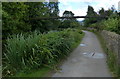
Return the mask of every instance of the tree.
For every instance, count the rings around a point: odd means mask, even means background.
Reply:
[[[103,7],[100,11],[99,9],[99,15],[101,16],[105,16],[105,11]]]
[[[48,3],[49,13],[50,17],[58,17],[59,15],[59,5],[58,7],[59,2],[50,2]],[[50,28],[48,29],[57,29],[59,27],[60,21],[61,20],[55,19],[51,19],[50,21],[49,19],[49,25],[51,23],[53,24],[49,26]]]
[[[72,19],[63,19],[61,24],[59,28],[74,28],[79,26],[80,25],[76,19],[74,18]],[[74,15],[75,14],[71,11],[69,11],[65,10],[63,13],[63,17],[73,17]]]
[[[59,13],[58,2],[48,2],[50,3],[44,2],[45,3],[39,2],[40,3],[33,2],[35,3],[31,2],[30,3],[26,3],[30,6],[29,11],[31,14],[29,16],[30,18],[45,17],[57,17]],[[32,31],[36,30],[36,29],[40,31],[41,32],[45,32],[51,30],[49,29],[54,29],[58,26],[60,25],[58,25],[59,23],[58,24],[59,20],[57,20],[51,19],[53,20],[31,20],[30,22],[32,26]]]
[[[87,27],[92,23],[96,23],[97,22],[97,18],[85,18],[84,23],[86,24],[83,24]],[[92,6],[88,6],[87,15],[85,16],[97,16],[99,15],[95,12],[93,7]]]
[[[87,18],[89,19],[85,19],[85,24],[88,25],[89,23],[89,27],[95,28],[95,29],[99,30],[103,30],[103,29],[118,33],[119,34],[120,34],[119,29],[120,29],[119,24],[118,25],[120,18],[119,20],[120,16],[119,18],[119,14],[115,9],[113,5],[110,9],[106,10],[103,9],[105,8],[101,8],[98,12],[99,13],[98,16],[106,16],[109,18],[98,18],[97,22],[93,23],[95,22],[91,22],[91,19]],[[95,14],[94,13],[93,9],[94,10],[92,7],[89,7],[88,10],[87,15],[85,16],[92,15],[91,13]]]
[[[36,29],[41,32],[43,32],[41,33],[51,30],[49,29],[53,29],[57,27],[59,23],[59,20],[31,20],[32,18],[43,17],[47,17],[58,16],[59,13],[58,2],[51,2],[47,3],[43,2],[11,2],[13,3],[9,2],[5,2],[5,4],[3,1],[2,5],[3,4],[2,10],[3,16],[3,33],[4,35],[2,36],[7,37],[9,33],[10,34],[15,34],[23,32],[27,32],[36,30]]]
[[[2,23],[3,29],[2,28],[3,32],[3,38],[7,37],[9,33],[10,34],[15,34],[23,32],[26,32],[31,30],[31,25],[25,22],[25,21],[29,20],[27,18],[26,12],[27,14],[28,9],[27,11],[28,6],[21,2],[11,2],[13,3],[7,2],[3,2],[2,5],[2,12],[3,16],[2,14],[2,19],[3,25]]]
[[[63,14],[63,17],[70,17],[75,16],[73,15],[75,14],[70,11],[65,10]]]
[[[48,12],[47,14],[48,9],[44,3],[40,2],[30,2],[28,3],[27,1],[26,5],[30,6],[28,7],[28,11],[27,15],[28,13],[28,18],[31,19],[31,18],[44,17],[49,16]],[[43,32],[46,30],[44,29],[48,30],[44,27],[46,26],[43,27],[44,21],[42,20],[29,20],[29,22],[31,25],[32,26],[31,30],[33,31],[37,29],[39,29],[39,31]],[[40,28],[41,28],[41,29],[40,30]]]

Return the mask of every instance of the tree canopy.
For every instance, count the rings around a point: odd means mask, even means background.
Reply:
[[[59,21],[60,20],[29,20],[32,18],[41,17],[45,17],[58,16],[59,14],[58,4],[60,3],[56,2],[48,2],[50,3],[46,2],[3,2],[2,5],[3,26],[3,37],[7,37],[9,33],[10,34],[14,34],[32,31],[36,30],[36,29],[43,33],[44,32],[48,31],[53,28],[58,27]]]

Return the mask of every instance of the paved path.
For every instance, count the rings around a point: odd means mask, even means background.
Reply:
[[[108,69],[106,61],[106,55],[104,54],[99,42],[95,34],[91,32],[85,31],[84,30],[85,34],[85,35],[81,43],[71,54],[63,64],[60,68],[61,68],[61,70],[57,72],[52,76],[54,77],[111,77],[111,75]]]

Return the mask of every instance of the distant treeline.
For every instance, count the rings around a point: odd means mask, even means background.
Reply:
[[[95,17],[100,16],[105,16],[110,17],[108,19],[104,18],[85,18],[84,23],[85,26],[88,27],[94,28],[98,30],[107,30],[118,33],[119,34],[120,34],[120,30],[119,32],[120,28],[120,23],[119,25],[120,19],[120,13],[116,11],[116,10],[113,5],[110,9],[106,10],[103,9],[105,8],[101,8],[98,12],[95,12],[93,7],[92,6],[88,6],[87,15],[85,16],[97,16]]]

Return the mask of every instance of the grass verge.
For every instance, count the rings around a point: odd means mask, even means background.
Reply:
[[[16,74],[14,77],[45,77],[46,76],[46,72],[47,74],[50,70],[51,72],[51,69],[47,67],[43,67],[37,70],[31,70],[31,72],[27,73],[21,72]]]
[[[90,32],[94,32],[97,36],[100,42],[103,49],[107,56],[107,63],[111,72],[113,73],[111,74],[115,77],[119,77],[116,79],[120,79],[120,68],[117,63],[117,57],[115,53],[113,53],[110,49],[109,51],[106,45],[106,43],[104,39],[99,32],[93,31]]]
[[[54,72],[59,70],[59,68],[66,59],[70,54],[69,55],[58,61],[60,62],[56,63],[57,67],[56,65],[57,69],[56,67],[57,70],[53,69],[49,67],[43,67],[37,70],[31,70],[31,72],[27,73],[21,72],[16,74],[14,77],[42,77],[51,76]],[[71,52],[79,45],[82,40],[82,39],[79,41],[75,44],[74,44],[72,48],[74,49],[71,49]],[[82,34],[80,38],[83,38],[85,34],[84,32],[83,35]]]
[[[45,75],[42,75],[48,72],[52,69],[56,69],[57,64],[59,64],[59,61],[67,57],[70,53],[80,42],[80,41],[84,35],[84,34],[82,31],[74,29],[67,29],[62,31],[56,32],[50,32],[47,34],[39,34],[35,32],[33,35],[30,35],[27,37],[26,38],[23,34],[14,36],[10,38],[8,38],[6,46],[6,52],[4,52],[4,62],[5,60],[3,67],[4,67],[3,72],[5,78],[5,76],[10,77],[32,77],[30,76],[34,77],[35,76],[36,78],[38,73],[40,78],[41,77]]]

